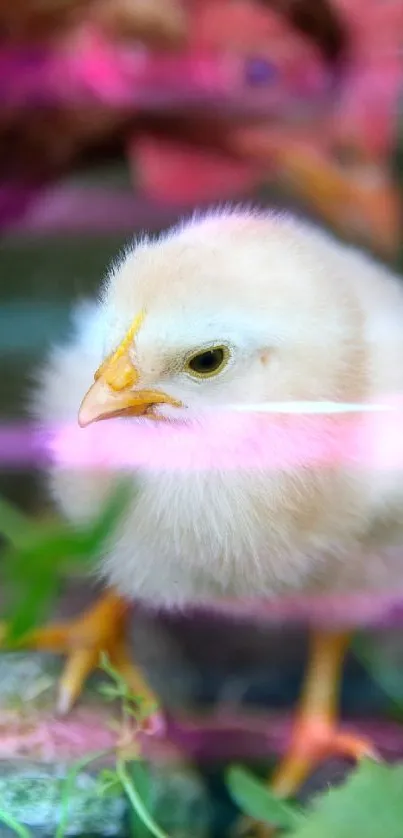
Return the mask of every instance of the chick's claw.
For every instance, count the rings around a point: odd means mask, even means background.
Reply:
[[[288,753],[280,764],[271,782],[271,787],[280,797],[290,797],[294,795],[316,767],[321,762],[332,756],[342,756],[350,759],[359,760],[366,757],[374,759],[380,758],[370,741],[357,735],[342,732],[334,725],[325,720],[321,720],[314,717],[297,723]]]
[[[22,640],[21,647],[66,654],[67,661],[59,682],[57,706],[59,714],[67,714],[79,696],[87,678],[106,659],[116,674],[120,676],[134,697],[138,698],[142,713],[145,717],[149,707],[151,713],[159,704],[140,672],[132,662],[125,635],[128,606],[123,600],[112,592],[108,592],[88,610],[74,620],[42,627],[33,631]],[[156,727],[161,728],[160,716],[155,715]]]

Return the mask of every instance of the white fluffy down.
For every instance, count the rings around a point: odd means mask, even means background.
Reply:
[[[285,400],[323,400],[365,402],[403,391],[403,283],[383,267],[311,226],[289,217],[227,210],[178,226],[154,241],[143,239],[119,259],[107,279],[99,302],[79,307],[70,343],[54,350],[41,374],[34,400],[34,413],[44,425],[76,423],[79,405],[100,362],[123,338],[134,317],[143,309],[147,313],[132,350],[140,376],[139,387],[162,389],[185,404],[184,410],[165,408],[170,422],[153,425],[150,434],[181,434],[183,427],[193,428],[195,443],[205,454],[206,467],[188,470],[138,468],[132,475],[140,492],[102,562],[102,574],[126,596],[171,606],[218,596],[270,596],[295,589],[326,589],[394,585],[403,581],[403,550],[399,549],[403,531],[403,476],[400,470],[331,465],[304,466],[303,461],[290,470],[242,467],[226,470],[214,466],[214,450],[256,437],[256,445],[275,445],[270,416],[245,409],[249,405]],[[96,513],[115,477],[113,468],[68,468],[56,463],[49,473],[50,489],[61,511],[72,520],[82,520]],[[230,346],[231,363],[215,379],[192,380],[183,370],[183,359],[192,351],[214,343]],[[102,447],[102,428],[123,420],[135,451],[142,418],[101,422],[96,428],[96,444]],[[366,420],[366,442],[374,450],[382,444],[380,425],[370,418]],[[324,429],[330,440],[338,436],[341,418],[328,417]],[[94,431],[91,427],[77,431],[90,445]],[[231,420],[230,405],[245,408]],[[227,413],[227,425],[220,420],[220,410]],[[309,437],[309,416],[302,420]]]

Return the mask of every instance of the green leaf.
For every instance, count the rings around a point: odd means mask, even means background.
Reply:
[[[149,772],[144,765],[136,761],[137,762],[126,763],[126,769],[130,779],[131,783],[135,788],[139,797],[147,811],[151,806],[151,797],[152,785]],[[150,831],[136,810],[130,807],[130,834],[136,838],[150,838]]]
[[[55,600],[59,589],[59,579],[49,576],[38,576],[33,578],[30,587],[26,589],[23,599],[23,607],[16,608],[12,613],[8,626],[7,641],[12,645],[16,643],[26,635],[32,627],[43,622],[48,615],[48,605]]]
[[[17,546],[21,544],[30,537],[33,530],[33,526],[31,521],[5,499],[0,498],[0,534],[14,545]]]
[[[130,824],[131,829],[130,834],[135,838],[150,838],[150,834],[155,838],[170,838],[167,834],[155,821],[150,811],[150,805],[152,794],[152,783],[151,776],[145,765],[138,762],[132,762],[128,763],[118,758],[116,765],[116,772],[120,780],[129,802],[132,810]]]
[[[8,628],[6,642],[13,644],[23,640],[24,635],[46,618],[57,593],[62,576],[72,568],[83,567],[99,558],[107,538],[111,536],[133,494],[133,486],[125,480],[120,482],[105,504],[97,520],[89,525],[75,530],[63,523],[34,523],[22,515],[9,504],[0,499],[0,530],[10,542],[11,546],[1,555],[2,586],[6,593]]]
[[[362,762],[343,785],[329,790],[315,799],[305,812],[306,817],[299,827],[291,833],[292,838],[355,838],[361,836],[368,838],[403,838],[403,764],[391,765],[366,760]]]
[[[266,785],[241,766],[233,765],[226,771],[226,782],[229,793],[234,801],[245,814],[250,816],[255,820],[286,829],[291,829],[301,822],[302,815],[296,806],[278,798]]]

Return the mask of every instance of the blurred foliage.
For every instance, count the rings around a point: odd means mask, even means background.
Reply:
[[[108,701],[118,699],[120,703],[119,738],[122,744],[121,748],[118,746],[113,769],[107,768],[99,773],[98,795],[125,793],[130,805],[130,835],[134,838],[141,838],[152,835],[156,838],[170,838],[159,826],[150,813],[152,781],[147,763],[140,761],[140,749],[137,740],[137,735],[143,728],[155,708],[145,709],[144,703],[130,689],[122,677],[104,656],[102,662],[102,667],[112,680],[112,684],[100,687],[100,691]],[[111,753],[107,751],[101,751],[83,757],[73,766],[66,779],[62,804],[62,814],[55,838],[63,838],[68,832],[68,807],[74,784],[77,780],[79,772],[90,764]]]
[[[99,558],[105,544],[121,518],[133,493],[132,483],[121,481],[107,500],[97,519],[86,525],[75,529],[61,521],[42,522],[28,518],[6,501],[0,498],[0,534],[6,541],[1,557],[2,584],[5,591],[7,630],[6,641],[12,644],[22,639],[24,635],[43,620],[47,615],[59,590],[63,577],[75,570],[84,570]]]
[[[277,797],[268,790],[267,785],[253,776],[250,772],[240,766],[231,766],[227,772],[227,784],[231,797],[243,812],[259,822],[264,822],[289,831],[298,826],[301,820],[302,815],[297,807]]]
[[[351,774],[345,783],[337,788],[331,788],[316,797],[302,810],[294,804],[281,801],[264,785],[243,768],[232,766],[227,773],[227,781],[230,794],[245,813],[258,820],[282,829],[289,838],[348,838],[361,835],[370,838],[401,838],[403,833],[403,764],[391,765],[364,760]]]

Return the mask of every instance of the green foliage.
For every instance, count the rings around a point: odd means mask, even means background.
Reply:
[[[145,762],[117,758],[114,770],[106,770],[101,777],[101,787],[104,793],[115,793],[123,790],[130,803],[130,825],[133,838],[148,838],[150,834],[157,838],[169,838],[153,820],[149,811],[151,783],[150,773]],[[104,685],[99,688],[101,693],[109,700],[119,699],[121,706],[121,729],[123,736],[135,735],[156,708],[145,708],[139,696],[134,695],[129,686],[104,655],[102,661],[102,667],[112,680],[112,684]]]
[[[362,835],[366,838],[402,838],[403,832],[403,764],[392,766],[365,760],[351,775],[347,782],[342,787],[331,789],[316,799],[306,812],[306,821],[292,833],[292,838],[349,838]]]
[[[149,701],[144,699],[141,695],[135,696],[130,687],[117,670],[112,665],[106,655],[102,653],[101,660],[101,667],[110,678],[113,683],[103,684],[98,688],[105,701],[120,701],[122,712],[122,719],[126,725],[130,719],[135,720],[139,727],[155,712],[160,708],[156,701],[154,705]]]
[[[301,816],[296,807],[272,794],[265,784],[259,780],[243,767],[235,765],[229,768],[226,774],[227,787],[232,798],[243,812],[258,821],[262,821],[284,829],[290,829],[299,823]]]
[[[83,569],[98,558],[107,540],[112,534],[133,495],[132,485],[122,481],[108,499],[97,519],[87,526],[73,529],[62,522],[40,523],[32,521],[4,500],[0,498],[0,534],[6,542],[1,559],[8,615],[6,640],[11,646],[21,644],[26,633],[44,619],[58,592],[63,576],[72,570]],[[137,838],[152,835],[156,838],[168,838],[155,822],[147,809],[146,800],[149,796],[150,778],[146,766],[118,757],[114,769],[105,769],[100,775],[99,794],[125,793],[130,803],[132,832]],[[120,700],[122,716],[121,721],[122,730],[127,732],[129,726],[135,735],[154,708],[144,707],[138,697],[133,695],[125,682],[104,656],[102,666],[113,682],[101,688],[106,700]],[[55,838],[64,838],[68,825],[69,798],[80,771],[96,760],[111,754],[105,751],[87,755],[73,765],[66,779],[62,800],[62,811],[59,825]],[[30,838],[30,832],[11,816],[0,809],[0,820],[22,838]]]
[[[113,768],[105,768],[98,774],[98,795],[125,794],[130,804],[130,825],[132,838],[148,838],[151,834],[155,838],[169,838],[153,819],[148,809],[151,785],[149,771],[147,765],[139,761],[118,756]],[[108,686],[107,698],[121,701],[121,733],[124,738],[131,734],[135,736],[145,720],[144,713],[139,706],[138,697],[132,693],[124,680],[104,656],[101,666],[114,682]],[[101,751],[84,757],[73,765],[65,781],[60,822],[55,838],[65,838],[68,826],[68,808],[73,788],[80,771],[92,763],[104,757],[114,755],[112,751]],[[105,687],[100,687],[100,692],[105,693]]]
[[[345,783],[338,787],[329,789],[314,798],[303,811],[294,804],[279,800],[268,788],[258,781],[247,771],[236,766],[231,767],[227,773],[227,783],[230,794],[243,812],[261,821],[283,829],[288,838],[353,838],[362,834],[366,838],[403,838],[403,763],[392,765],[365,760],[352,772]]]
[[[133,770],[133,763],[132,768],[131,777],[128,768],[128,764],[122,760],[118,760],[116,764],[116,772],[118,777],[131,805],[132,812],[131,825],[131,830],[133,838],[140,838],[140,835],[151,835],[155,838],[170,838],[158,825],[154,820],[145,806],[138,789],[135,784],[133,774],[138,777],[139,765]],[[147,773],[143,773],[142,777],[143,789],[149,788],[149,779]],[[141,824],[141,833],[139,833],[138,828],[139,821]]]
[[[112,534],[133,494],[133,486],[122,480],[108,499],[97,519],[86,526],[74,529],[63,522],[33,522],[5,501],[0,498],[0,533],[8,543],[1,556],[2,584],[6,591],[7,642],[13,643],[21,640],[26,633],[45,619],[56,596],[63,576],[72,570],[83,569],[98,559],[106,541]]]
[[[118,757],[114,769],[105,769],[100,776],[99,794],[117,794],[123,790],[130,803],[130,826],[132,838],[147,838],[152,835],[156,838],[168,838],[167,834],[162,831],[149,812],[151,783],[150,778],[150,773],[146,764],[137,760],[128,760]],[[101,686],[100,691],[109,700],[119,699],[121,703],[121,730],[123,737],[133,735],[140,729],[147,717],[138,696],[133,694],[125,681],[104,655],[102,662],[102,667],[112,680],[113,684]],[[147,716],[155,710],[148,710]]]
[[[68,827],[69,805],[69,801],[78,776],[81,771],[97,760],[108,755],[110,751],[100,751],[86,756],[75,762],[68,774],[64,783],[61,804],[61,815],[59,825],[56,832],[55,838],[64,838]]]
[[[145,763],[137,762],[131,762],[126,764],[126,771],[130,784],[136,791],[146,810],[150,811],[152,803],[151,797],[152,787],[152,783],[149,770]],[[130,816],[129,820],[130,826],[130,834],[136,838],[149,838],[150,832],[143,818],[139,814],[136,808],[132,806],[130,810]],[[121,776],[118,778],[121,783]]]

